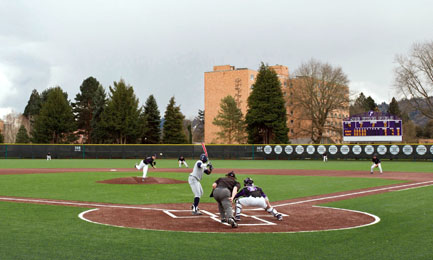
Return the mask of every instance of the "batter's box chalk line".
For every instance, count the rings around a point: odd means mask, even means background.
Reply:
[[[181,219],[202,218],[209,218],[215,221],[220,223],[221,221],[218,213],[215,214],[206,210],[201,210],[201,212],[205,214],[198,216],[182,216],[176,215],[176,212],[191,212],[191,210],[163,210],[164,213],[173,218],[177,219]],[[261,218],[263,216],[259,216],[242,214],[240,215],[244,217],[249,217],[254,219],[258,221],[260,223],[250,224],[246,224],[238,223],[238,225],[243,226],[254,226],[273,225],[277,225],[274,223]],[[225,225],[230,225],[227,223],[221,223]]]
[[[189,215],[191,216],[177,215],[174,213],[178,212],[188,212],[190,215],[192,211],[190,210],[162,210],[164,213],[173,218],[180,219],[198,218],[201,218],[206,217],[207,219],[207,216],[199,215],[200,216]],[[200,211],[205,213],[208,211],[200,210]]]

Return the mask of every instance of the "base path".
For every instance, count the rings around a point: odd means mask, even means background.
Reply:
[[[128,205],[87,202],[8,197],[0,197],[0,201],[4,201],[81,207],[90,208],[78,215],[80,218],[88,222],[106,225],[141,229],[194,232],[232,232],[239,233],[262,232],[304,232],[347,229],[367,226],[379,222],[380,218],[369,213],[350,210],[317,206],[318,204],[387,192],[409,189],[433,185],[433,175],[426,173],[400,173],[396,172],[372,175],[368,172],[352,171],[339,171],[275,170],[235,169],[236,174],[266,174],[353,177],[396,179],[410,181],[407,183],[377,187],[295,199],[273,202],[274,207],[285,216],[283,221],[278,221],[271,215],[261,209],[245,208],[238,228],[234,229],[227,225],[220,222],[216,203],[201,203],[200,206],[203,216],[192,216],[189,203],[174,204]],[[114,169],[67,169],[27,169],[1,169],[0,174],[57,173],[61,172],[94,171],[108,172]],[[189,169],[158,169],[156,171],[188,173]],[[230,170],[220,169],[216,173],[225,173]],[[135,171],[132,169],[115,169],[117,171]],[[138,178],[130,177],[131,182],[138,182]]]

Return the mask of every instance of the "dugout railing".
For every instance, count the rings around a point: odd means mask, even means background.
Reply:
[[[206,145],[209,155],[213,159],[246,159],[257,160],[261,159],[276,160],[321,159],[324,152],[326,152],[329,159],[341,159],[339,160],[351,159],[355,160],[362,159],[370,159],[375,153],[382,159],[399,160],[433,160],[433,144],[321,144],[317,145],[309,144],[298,144],[260,145],[261,144],[247,145],[215,145],[210,144]],[[78,145],[60,144],[56,145],[52,144],[0,144],[0,158],[8,159],[13,158],[31,158],[36,159],[45,158],[47,153],[50,153],[53,159],[115,159],[142,158],[156,153],[159,158],[176,158],[181,155],[187,158],[198,158],[203,151],[201,144],[170,145],[166,144],[154,145],[140,145],[136,144],[126,145],[100,145],[92,144]]]

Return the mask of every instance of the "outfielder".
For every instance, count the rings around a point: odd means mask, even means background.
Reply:
[[[282,214],[278,213],[275,208],[272,207],[266,195],[261,188],[254,185],[254,181],[250,178],[246,178],[244,181],[244,188],[238,192],[235,196],[236,202],[236,215],[235,217],[236,221],[240,221],[240,217],[243,206],[258,207],[265,209],[267,212],[271,214],[280,221],[283,219]]]
[[[150,157],[148,157],[140,162],[140,164],[135,164],[135,168],[138,170],[142,169],[143,170],[143,174],[142,178],[143,182],[145,178],[146,178],[148,170],[148,166],[151,165],[151,167],[155,169],[156,161],[155,163],[156,155],[157,154],[155,154]]]
[[[188,181],[190,185],[192,191],[194,195],[194,201],[192,207],[192,214],[195,215],[202,215],[202,214],[199,210],[198,206],[200,201],[200,199],[203,194],[203,190],[200,182],[203,176],[203,173],[206,173],[208,175],[212,173],[213,167],[211,163],[207,164],[205,163],[209,160],[205,154],[201,154],[200,158],[195,164],[192,172],[189,176]]]
[[[327,162],[328,161],[327,152],[326,151],[322,154],[323,160],[323,162]]]
[[[383,173],[381,165],[381,162],[379,158],[378,159],[376,154],[375,153],[372,159],[373,165],[371,167],[371,174],[373,174],[373,169],[377,167],[379,168],[381,174]]]
[[[183,163],[186,167],[187,168],[188,168],[188,164],[186,162],[184,157],[183,156],[179,156],[178,160],[179,166],[180,169]]]

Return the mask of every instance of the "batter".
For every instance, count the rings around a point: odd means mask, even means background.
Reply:
[[[208,163],[208,159],[205,154],[201,154],[200,158],[195,164],[192,172],[189,176],[188,181],[190,185],[192,191],[194,195],[194,201],[192,207],[192,215],[202,215],[198,207],[200,200],[201,196],[203,195],[203,191],[202,186],[200,182],[205,172],[208,175],[212,173],[213,167],[210,163],[206,164],[207,161]]]

